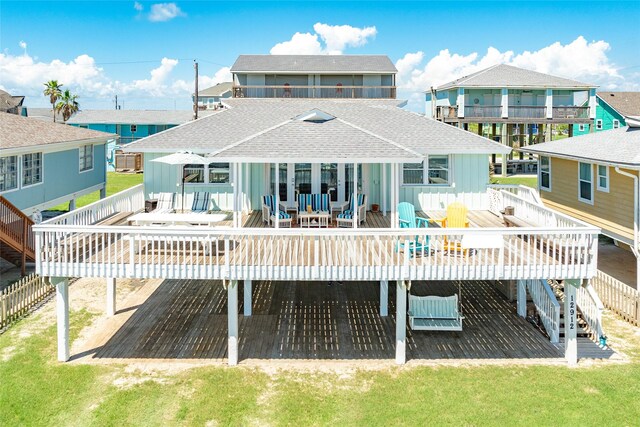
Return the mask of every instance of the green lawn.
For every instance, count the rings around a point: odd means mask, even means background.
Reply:
[[[124,190],[131,187],[143,183],[143,174],[133,174],[125,173],[107,172],[107,177],[106,190],[108,196]],[[81,207],[99,200],[100,195],[99,191],[77,198],[76,207]],[[64,203],[49,209],[52,210],[60,210],[67,211],[69,207],[69,203]]]
[[[640,415],[640,365],[637,359],[637,349],[624,349],[635,358],[632,363],[603,366],[584,366],[573,369],[563,366],[390,368],[377,371],[356,371],[349,373],[304,373],[273,370],[269,373],[245,367],[210,367],[168,372],[141,373],[116,364],[96,366],[55,363],[55,326],[36,332],[24,333],[25,326],[39,322],[37,315],[22,321],[0,337],[0,425],[103,426],[142,425],[390,425],[586,425],[637,425]],[[93,315],[85,311],[71,313],[71,337],[77,337],[81,326],[92,320]]]
[[[523,185],[534,188],[537,188],[537,177],[524,176],[520,176],[502,177],[498,175],[494,175],[489,182],[492,184],[508,184]]]

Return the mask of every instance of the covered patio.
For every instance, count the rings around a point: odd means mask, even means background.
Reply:
[[[247,311],[245,294],[240,287],[238,357],[240,364],[280,361],[295,362],[324,360],[329,361],[392,360],[395,353],[395,287],[390,287],[389,316],[381,315],[379,287],[377,282],[351,282],[329,284],[325,282],[277,281],[257,281],[253,288],[253,307]],[[98,334],[80,344],[71,359],[89,363],[172,360],[208,363],[222,363],[227,361],[227,296],[221,281],[168,280],[150,282],[126,301],[121,310],[103,324]],[[446,332],[406,331],[407,358],[410,363],[461,361],[485,363],[533,362],[538,363],[562,363],[564,354],[563,344],[551,344],[546,336],[532,324],[517,315],[514,304],[507,301],[490,281],[466,281],[461,284],[461,308],[465,317],[465,327],[463,332]],[[445,296],[458,292],[458,282],[414,281],[410,292],[418,295],[431,294]],[[602,350],[588,338],[578,338],[578,357],[608,359],[616,356],[611,350]]]

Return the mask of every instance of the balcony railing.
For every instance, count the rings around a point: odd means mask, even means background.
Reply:
[[[487,106],[473,105],[471,106],[465,106],[464,112],[465,114],[465,118],[500,118],[502,113],[502,107],[498,105],[496,106]]]
[[[573,106],[566,106],[562,107],[553,107],[552,111],[552,115],[553,119],[589,119],[589,107]]]
[[[491,211],[501,211],[507,206],[514,207],[517,216],[536,227],[447,228],[403,229],[279,229],[179,226],[174,227],[106,225],[104,221],[119,212],[134,212],[142,210],[144,194],[141,185],[36,226],[36,270],[43,276],[141,278],[182,278],[224,280],[470,280],[573,278],[589,278],[595,274],[597,258],[597,229],[505,191],[490,189],[487,195]],[[417,241],[422,243],[416,251],[406,250]]]
[[[511,118],[536,119],[542,119],[546,118],[546,106],[508,106],[508,117]]]
[[[437,106],[436,109],[436,118],[439,120],[454,119],[458,117],[458,107],[456,106]]]
[[[279,85],[275,86],[265,85],[256,85],[254,86],[245,85],[241,86],[233,86],[233,98],[329,98],[350,99],[354,98],[365,99],[396,99],[396,86],[316,86],[303,85],[299,86],[289,85]]]

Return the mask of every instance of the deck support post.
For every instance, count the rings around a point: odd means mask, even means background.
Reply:
[[[238,283],[236,279],[229,282],[227,289],[228,297],[228,364],[234,366],[238,364]]]
[[[407,287],[407,282],[400,280],[396,282],[396,355],[395,360],[396,364],[406,364],[406,333]]]
[[[577,316],[576,293],[576,288],[580,286],[580,280],[565,280],[564,293],[565,297],[564,302],[564,312],[565,358],[570,365],[577,365]]]
[[[69,344],[69,280],[65,277],[51,277],[50,282],[56,286],[56,301],[57,323],[57,345],[58,361],[63,362],[68,361],[70,357]]]
[[[106,278],[106,312],[107,316],[114,316],[116,312],[116,278]]]
[[[105,186],[103,186],[100,190],[100,199],[104,199],[106,196],[106,183]]]
[[[359,207],[358,200],[358,174],[357,163],[353,162],[353,206],[354,208],[352,213],[353,217],[353,228],[357,230],[359,221],[358,214]]]
[[[381,280],[380,283],[380,316],[388,316],[388,280]]]
[[[275,200],[274,205],[275,206],[273,214],[275,218],[275,228],[278,229],[280,224],[279,218],[280,218],[279,210],[280,196],[279,192],[280,184],[280,179],[279,163],[274,163],[275,177],[275,181],[274,196]],[[298,211],[300,211],[300,207],[298,207]]]
[[[396,230],[397,226],[397,200],[396,202],[397,194],[397,181],[398,177],[397,170],[397,166],[395,163],[391,163],[391,174],[390,181],[391,187],[390,198],[391,208],[390,206],[391,216],[391,228]]]
[[[244,291],[243,295],[244,301],[243,308],[244,306],[244,316],[252,316],[252,281],[245,278],[244,283]]]
[[[384,217],[386,217],[387,213],[386,202],[386,172],[387,164],[383,163],[382,165],[381,163],[381,194],[382,192],[381,197],[382,212]]]
[[[527,304],[526,289],[526,282],[523,280],[517,280],[517,314],[522,317],[526,317],[526,308]]]

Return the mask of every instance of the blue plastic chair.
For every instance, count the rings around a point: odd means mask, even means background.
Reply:
[[[403,202],[398,204],[397,208],[400,228],[412,229],[423,228],[428,228],[429,224],[429,219],[416,216],[415,208],[411,203]],[[429,236],[415,236],[414,240],[408,243],[408,250],[412,256],[415,252],[430,255]],[[405,243],[399,242],[397,249],[404,248]]]

